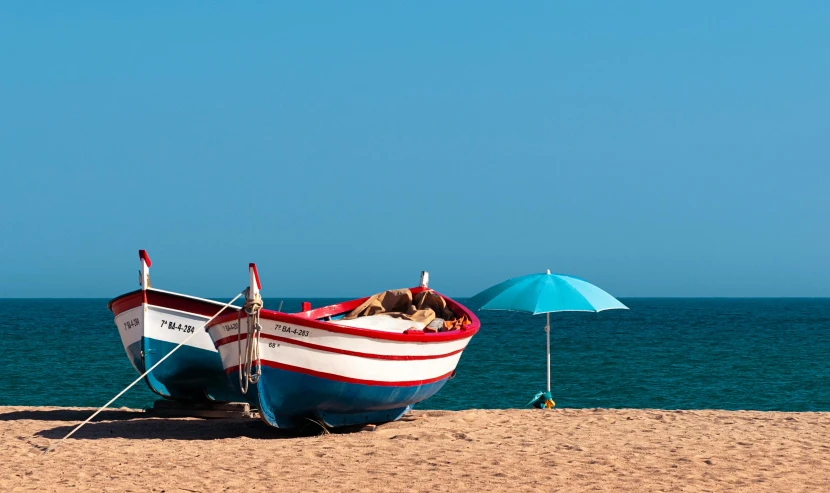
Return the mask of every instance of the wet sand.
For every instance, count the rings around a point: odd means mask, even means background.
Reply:
[[[323,434],[312,426],[304,436],[290,435],[269,428],[257,420],[160,419],[129,409],[107,411],[47,456],[41,452],[88,416],[92,410],[60,408],[0,407],[0,491],[282,491],[426,491],[635,491],[830,491],[830,413],[628,410],[515,410],[419,411],[398,422],[379,426],[375,431]]]

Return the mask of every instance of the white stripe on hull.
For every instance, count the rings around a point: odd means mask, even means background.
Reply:
[[[141,306],[132,308],[121,313],[115,317],[115,322],[118,328],[125,350],[131,345],[140,341],[143,336],[175,344],[179,344],[194,332],[199,332],[184,345],[215,352],[216,350],[210,337],[204,330],[203,325],[209,317],[182,311],[146,304]]]
[[[127,348],[132,345],[140,341],[142,337],[144,328],[144,311],[142,306],[138,306],[123,312],[115,317],[115,323],[118,329],[122,344],[132,364],[134,360],[131,358]],[[133,364],[134,368],[139,372],[143,371],[138,368]]]
[[[385,382],[402,382],[434,379],[452,372],[456,367],[462,353],[449,354],[464,348],[470,339],[430,343],[395,341],[378,341],[348,334],[338,334],[319,329],[261,319],[262,333],[341,350],[387,356],[410,356],[449,355],[444,357],[414,360],[372,358],[322,350],[265,338],[260,339],[260,355],[262,359],[317,372],[321,372],[351,379]],[[239,365],[239,347],[235,339],[218,347],[225,370]],[[210,334],[214,340],[237,336],[236,321],[210,327]],[[296,332],[283,332],[284,326]],[[241,343],[243,352],[247,341],[243,339]],[[243,319],[243,332],[246,323]]]
[[[277,336],[348,351],[373,354],[403,356],[425,356],[445,354],[465,348],[470,338],[441,342],[410,342],[381,339],[374,339],[351,334],[346,334],[308,327],[297,324],[278,322],[264,319],[260,321],[264,332]],[[214,341],[237,334],[237,321],[223,323],[209,329]],[[247,323],[242,319],[243,333]],[[309,335],[298,335],[304,330]]]
[[[143,308],[139,306],[123,312],[115,317],[115,322],[118,328],[122,342],[125,348],[141,340],[143,334],[144,320]]]
[[[193,333],[198,333],[184,345],[215,352],[215,347],[210,337],[204,330],[203,326],[210,317],[152,305],[146,305],[148,309],[146,315],[145,336],[155,339],[176,344],[181,343]]]

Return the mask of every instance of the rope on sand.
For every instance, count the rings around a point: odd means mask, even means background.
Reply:
[[[180,343],[134,381],[93,414],[83,422],[76,427],[60,440],[49,447],[44,453],[45,454],[53,450],[82,427],[88,423],[96,416],[120,397],[136,384],[147,376],[152,371],[183,345],[200,331],[209,323],[219,315],[246,292],[242,291],[237,296],[227,303],[215,314],[183,341]]]

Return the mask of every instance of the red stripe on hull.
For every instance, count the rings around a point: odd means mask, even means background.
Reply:
[[[262,366],[284,370],[340,382],[373,386],[400,387],[414,386],[434,383],[450,377],[454,371],[435,378],[414,381],[392,382],[379,381],[356,379],[328,373],[316,371],[284,364],[267,360],[261,360]],[[239,365],[224,369],[228,375],[239,370]]]
[[[360,357],[373,359],[394,360],[424,360],[445,358],[462,352],[462,349],[439,355],[384,355],[352,351],[324,346],[297,340],[269,334],[261,334],[261,338],[278,341],[317,350],[334,353]],[[235,336],[230,336],[217,340],[214,344],[217,349],[221,346],[239,340],[247,339],[247,334],[241,334],[241,337]]]
[[[140,306],[146,302],[145,290],[138,290],[120,296],[112,300],[108,303],[108,307],[112,312],[116,316],[130,309]]]
[[[108,307],[116,316],[125,311],[140,306],[144,303],[164,308],[168,308],[209,317],[213,316],[222,307],[221,303],[187,297],[171,293],[161,292],[149,289],[147,290],[139,290],[123,295],[112,300],[108,303]],[[238,307],[231,306],[226,309],[235,317]]]

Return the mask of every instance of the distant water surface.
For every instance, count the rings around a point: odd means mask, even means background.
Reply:
[[[691,409],[707,408],[798,411],[830,411],[830,299],[623,299],[632,310],[599,313],[564,313],[552,315],[552,367],[553,395],[558,407],[584,408],[589,407]],[[123,349],[105,299],[0,299],[0,405],[100,406],[137,377]],[[545,385],[545,354],[544,317],[507,312],[478,312],[483,326],[463,354],[456,376],[435,396],[418,406],[423,409],[510,408],[521,407]],[[118,401],[115,406],[146,407],[157,398],[141,383]],[[286,299],[283,311],[299,311],[301,299]],[[266,308],[277,309],[281,299],[266,300]],[[315,307],[338,300],[311,300]]]

